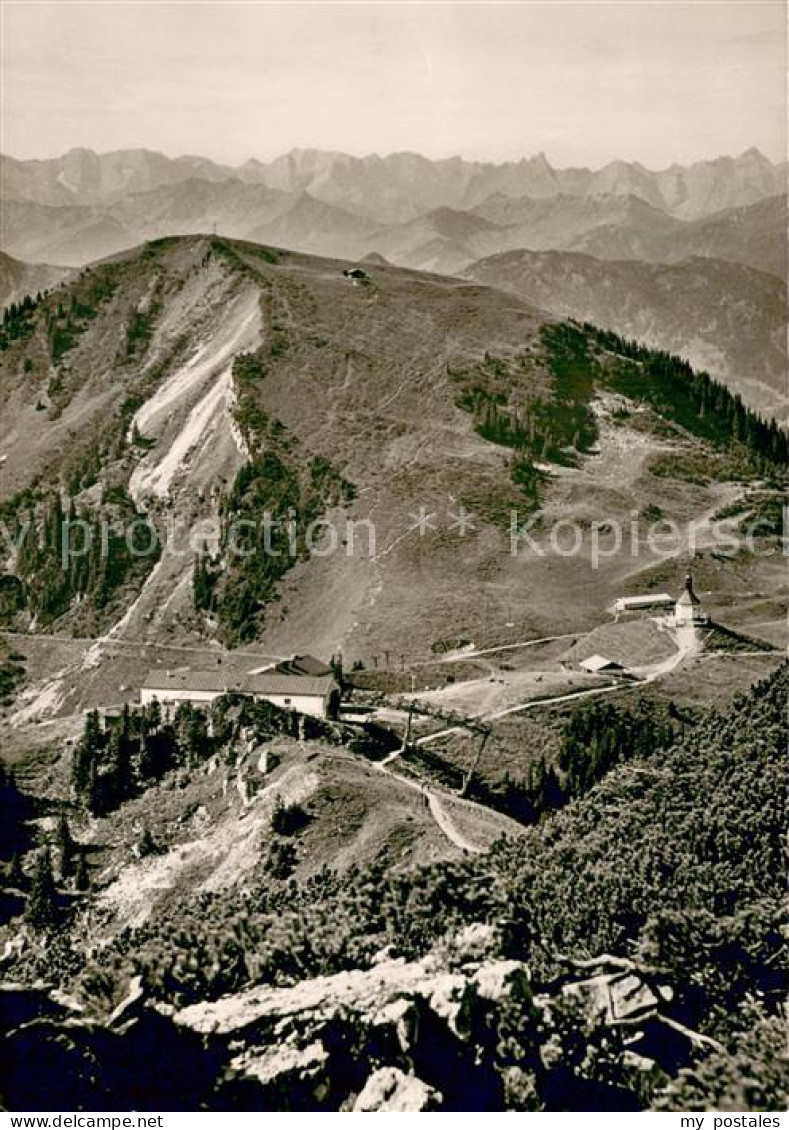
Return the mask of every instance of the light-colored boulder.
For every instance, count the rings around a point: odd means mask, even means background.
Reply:
[[[315,1041],[304,1047],[281,1045],[262,1049],[254,1047],[245,1051],[230,1062],[230,1069],[237,1074],[254,1078],[265,1086],[279,1081],[291,1081],[297,1077],[304,1081],[309,1080],[319,1087],[328,1063],[328,1054],[320,1041]]]
[[[478,996],[487,1001],[496,1002],[508,999],[527,1000],[531,998],[531,989],[528,969],[519,961],[512,960],[487,963],[481,966],[474,975],[472,983],[476,988]]]
[[[396,1067],[385,1067],[377,1070],[369,1077],[353,1108],[353,1112],[420,1112],[434,1110],[441,1106],[442,1095],[415,1076],[406,1074]]]
[[[451,974],[435,976],[428,1000],[429,1008],[446,1022],[451,1031],[460,1039],[467,1039],[471,1032],[471,1015],[475,993],[469,981],[463,976]]]

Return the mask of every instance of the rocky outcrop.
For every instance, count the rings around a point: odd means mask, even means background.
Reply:
[[[263,1109],[444,1110],[501,1107],[501,1084],[491,1057],[500,1013],[513,1009],[526,1022],[534,1015],[528,974],[521,962],[482,959],[455,950],[449,969],[446,954],[433,954],[412,963],[383,953],[373,967],[309,979],[291,987],[260,987],[213,1002],[198,1003],[174,1013],[175,1025],[229,1048],[228,1068],[220,1089],[222,1103],[239,1110],[242,1102]]]
[[[149,1001],[139,979],[133,979],[122,1002],[100,1021],[72,999],[17,985],[0,986],[0,1055],[5,1083],[1,1100],[6,1109],[343,1111],[358,1112],[578,1109],[638,1109],[637,1091],[613,1085],[589,1068],[601,1048],[608,1058],[619,1055],[634,1075],[684,1064],[711,1043],[664,1013],[672,995],[649,971],[607,954],[594,961],[568,962],[569,972],[535,997],[527,967],[519,960],[500,958],[501,940],[495,928],[472,925],[420,960],[408,961],[384,949],[369,967],[310,978],[290,986],[266,986],[181,1008]]]

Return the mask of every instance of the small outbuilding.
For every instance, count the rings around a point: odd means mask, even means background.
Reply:
[[[580,661],[579,665],[581,669],[590,674],[622,675],[626,674],[625,668],[617,662],[601,655],[596,654],[586,659]]]
[[[633,596],[626,596],[615,599],[614,606],[615,612],[640,611],[657,608],[672,608],[675,603],[674,598],[669,593],[658,593]]]

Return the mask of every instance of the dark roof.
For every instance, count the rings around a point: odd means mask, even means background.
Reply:
[[[252,694],[305,695],[325,697],[337,683],[333,674],[315,675],[292,675],[274,671],[263,672],[258,675],[247,677],[244,683],[243,692]]]
[[[245,674],[256,675],[265,672],[278,672],[282,674],[301,676],[318,676],[332,673],[332,667],[312,655],[294,655],[287,659],[272,660],[248,670]]]
[[[309,655],[295,655],[290,659],[284,660],[276,664],[276,670],[281,673],[303,676],[319,676],[333,673],[331,667],[313,656]]]
[[[178,690],[221,694],[226,693],[236,693],[252,695],[282,695],[286,696],[303,695],[325,697],[336,683],[332,673],[320,675],[303,675],[281,672],[275,669],[253,674],[235,676],[224,674],[220,668],[209,670],[194,670],[183,668],[175,670],[153,670],[148,673],[142,685],[146,690],[174,691]]]

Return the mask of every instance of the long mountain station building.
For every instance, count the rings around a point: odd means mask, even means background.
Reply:
[[[340,684],[329,666],[310,656],[295,657],[244,673],[223,671],[221,666],[206,670],[194,670],[190,668],[156,669],[147,673],[140,692],[140,701],[143,706],[156,701],[163,706],[177,706],[181,704],[208,705],[223,695],[237,694],[269,702],[278,707],[317,717],[334,717],[338,712],[341,694]]]

